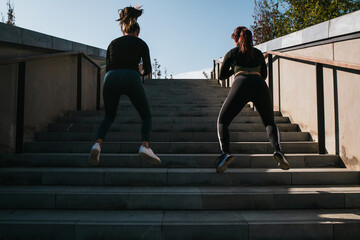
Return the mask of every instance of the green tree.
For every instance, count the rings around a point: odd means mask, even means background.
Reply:
[[[290,20],[290,28],[288,33],[294,32],[314,25],[323,22],[352,12],[360,9],[360,0],[304,0],[300,1],[296,0],[283,0],[287,7],[285,14]]]
[[[360,0],[301,0],[303,1],[295,0],[254,0],[255,4],[254,12],[253,16],[254,20],[254,25],[251,26],[254,34],[254,41],[256,45],[273,39],[311,26],[352,12],[360,9]]]
[[[285,14],[280,11],[281,3],[279,0],[275,1],[276,0],[254,0],[255,7],[253,16],[254,20],[254,25],[250,25],[253,32],[253,39],[256,45],[257,44],[271,40],[284,34],[289,25],[289,21]]]

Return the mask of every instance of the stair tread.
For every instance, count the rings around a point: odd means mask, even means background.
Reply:
[[[75,167],[71,168],[55,167],[36,167],[32,168],[22,167],[13,167],[11,168],[1,168],[0,173],[5,172],[35,172],[33,171],[42,172],[70,172],[74,173],[79,172],[103,173],[123,172],[130,173],[128,172],[141,173],[186,173],[216,173],[214,168],[152,168],[95,168],[91,167],[87,168],[83,168]],[[283,174],[295,173],[357,173],[360,177],[360,171],[343,168],[302,168],[290,169],[285,171],[280,169],[262,168],[245,168],[247,169],[239,168],[229,168],[225,173],[221,174],[217,174],[217,176],[220,176],[228,174],[245,173],[285,173]]]
[[[208,193],[221,194],[262,194],[266,193],[271,194],[291,194],[312,193],[316,194],[347,193],[360,193],[360,185],[316,185],[279,186],[235,186],[237,187],[229,186],[130,186],[75,186],[77,185],[69,186],[39,186],[35,185],[23,186],[0,186],[0,194],[11,193],[35,193],[58,194],[82,194],[86,193],[95,194],[101,193],[102,194],[122,194],[126,193],[137,194],[200,194]]]
[[[10,210],[0,210],[0,222],[13,222],[17,221],[26,222],[66,222],[69,224],[73,223],[89,222],[106,224],[121,223],[129,225],[138,223],[155,222],[158,224],[175,223],[182,225],[189,225],[195,223],[206,223],[222,224],[238,222],[245,224],[265,223],[269,225],[283,223],[299,223],[312,222],[336,224],[353,221],[360,222],[360,210],[356,209],[343,209],[287,210],[233,210],[229,211],[225,210],[175,210],[123,210],[119,211],[113,210],[110,211],[106,210]]]

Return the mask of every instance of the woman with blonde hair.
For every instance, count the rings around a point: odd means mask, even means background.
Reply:
[[[149,49],[146,43],[138,37],[140,32],[140,27],[137,21],[138,17],[142,16],[143,10],[139,7],[130,7],[119,10],[119,20],[121,29],[123,36],[112,41],[108,47],[106,58],[106,74],[104,79],[103,94],[105,112],[105,116],[99,127],[95,144],[92,147],[88,161],[90,165],[94,166],[99,164],[100,154],[103,140],[115,119],[120,98],[121,95],[127,95],[138,112],[141,117],[141,145],[139,151],[139,156],[148,160],[155,165],[161,163],[160,158],[155,155],[149,146],[149,141],[152,124],[151,112],[145,90],[141,80],[138,66],[141,60],[143,61],[143,70],[142,75],[147,75],[151,73],[151,63]]]

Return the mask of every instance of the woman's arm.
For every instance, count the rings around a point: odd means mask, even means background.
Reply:
[[[259,52],[258,56],[260,60],[261,65],[260,67],[260,71],[261,77],[265,80],[267,76],[267,67],[264,56],[260,50],[257,52]]]
[[[143,76],[145,76],[152,73],[151,61],[150,56],[149,49],[147,45],[148,44],[145,44],[144,51],[144,53],[142,57],[143,61],[143,67],[144,73],[143,71]]]
[[[225,56],[223,60],[223,62],[221,66],[219,74],[219,78],[220,80],[224,80],[228,78],[234,74],[234,72],[232,68],[230,71],[231,55],[231,51],[229,51]]]

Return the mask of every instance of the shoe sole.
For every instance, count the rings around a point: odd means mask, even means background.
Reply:
[[[232,163],[234,159],[234,156],[229,157],[225,162],[224,165],[223,165],[220,167],[216,169],[216,173],[222,173],[226,170],[228,165]]]
[[[284,158],[276,155],[272,157],[274,158],[274,160],[278,163],[278,167],[282,169],[283,170],[289,170],[290,168],[290,166],[288,162],[286,161],[288,160],[282,159]]]
[[[91,149],[90,155],[88,159],[88,163],[93,166],[97,166],[99,164],[99,160],[97,158],[99,154],[99,151],[97,149],[93,149],[92,151]]]
[[[149,161],[151,164],[156,165],[160,164],[161,162],[161,160],[159,160],[150,156],[143,152],[141,152],[139,153],[139,157],[140,157]]]

